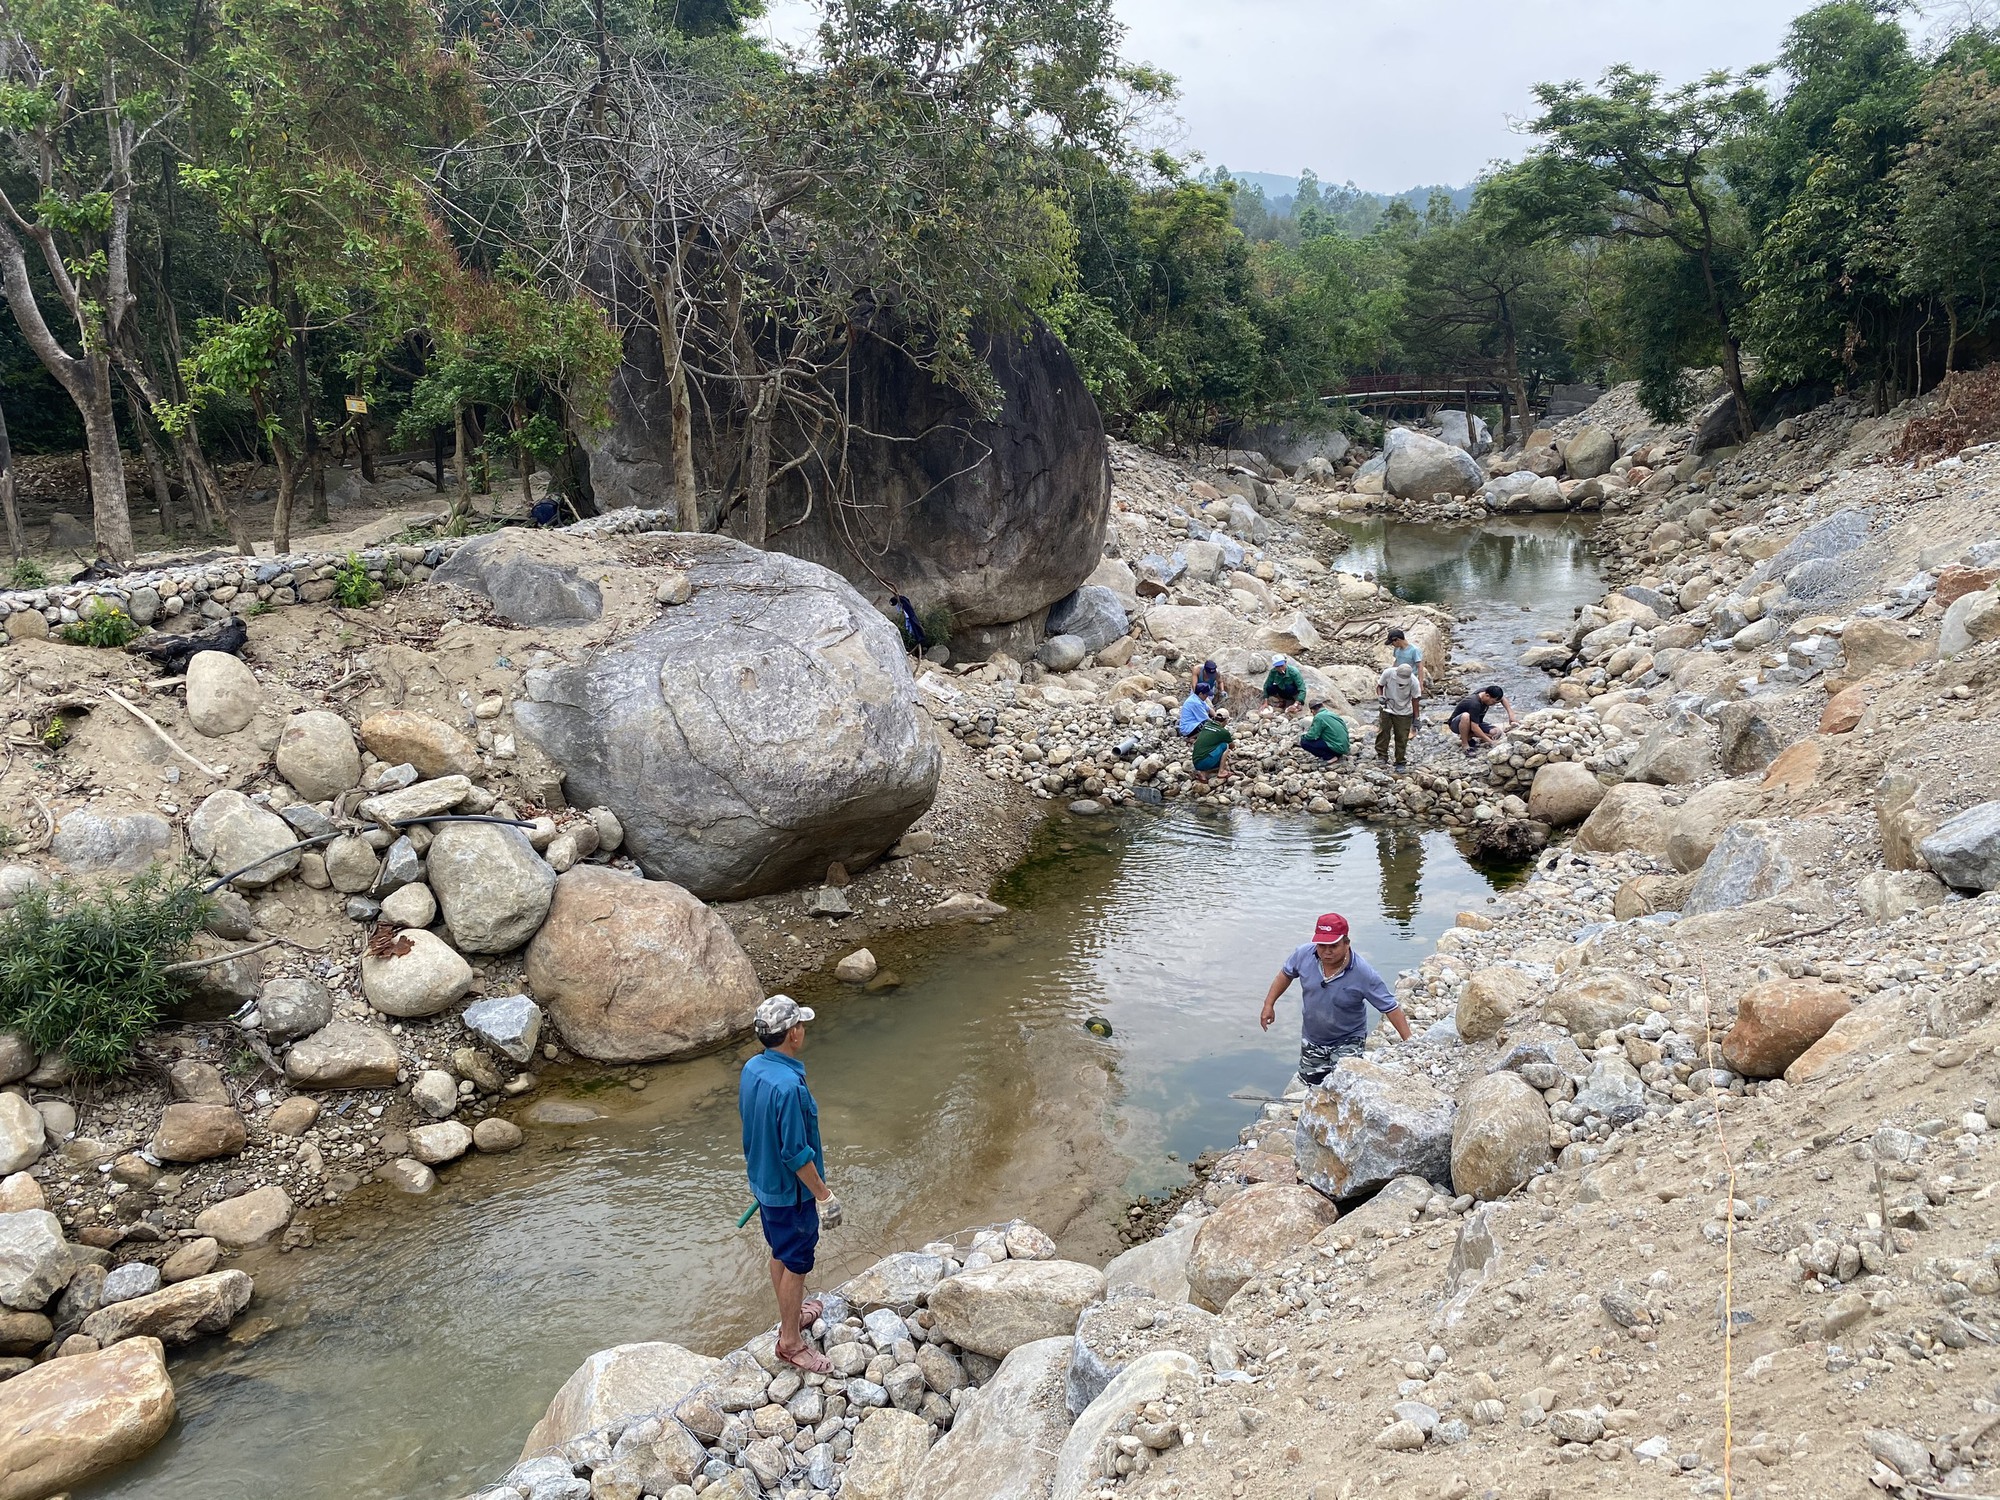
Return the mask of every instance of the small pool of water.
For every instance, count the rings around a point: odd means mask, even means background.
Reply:
[[[1445,524],[1350,518],[1332,523],[1352,544],[1332,562],[1341,571],[1371,574],[1398,595],[1415,603],[1440,604],[1461,616],[1454,632],[1454,661],[1482,663],[1481,682],[1497,681],[1518,701],[1517,713],[1545,705],[1549,680],[1541,670],[1520,667],[1519,654],[1540,642],[1541,630],[1569,628],[1578,607],[1598,601],[1605,589],[1593,544],[1595,520],[1577,515],[1495,517],[1478,523]]]
[[[1459,910],[1483,904],[1494,888],[1445,835],[1410,829],[1174,809],[1106,823],[1056,817],[996,895],[1014,910],[998,922],[875,944],[903,985],[876,995],[824,984],[800,992],[821,1010],[804,1057],[821,1108],[831,1179],[847,1205],[849,1226],[828,1236],[820,1279],[830,1283],[888,1251],[1020,1213],[1057,1227],[1068,1253],[1101,1258],[1116,1250],[1115,1223],[1130,1197],[1184,1181],[1184,1161],[1234,1139],[1295,1066],[1299,1014],[1294,990],[1269,1034],[1255,1023],[1265,985],[1322,910],[1346,913],[1361,951],[1388,977],[1422,959]],[[738,1052],[646,1071],[648,1086],[577,1089],[605,1118],[577,1129],[532,1128],[521,1153],[463,1162],[423,1201],[372,1190],[308,1253],[262,1260],[253,1315],[271,1328],[246,1347],[214,1340],[174,1361],[180,1420],[149,1457],[80,1496],[129,1500],[450,1500],[503,1473],[553,1392],[590,1351],[623,1342],[663,1338],[719,1353],[771,1321],[758,1233],[733,1227],[746,1202],[733,1099]],[[1108,1041],[1083,1030],[1092,1014],[1113,1023]]]

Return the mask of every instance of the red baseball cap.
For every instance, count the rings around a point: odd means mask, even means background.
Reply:
[[[1347,939],[1349,934],[1349,927],[1345,918],[1337,913],[1328,913],[1319,917],[1316,922],[1313,940],[1314,944],[1328,944],[1337,943]]]

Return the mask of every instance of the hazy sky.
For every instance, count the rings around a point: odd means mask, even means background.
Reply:
[[[1595,78],[1612,63],[1628,61],[1679,82],[1714,68],[1738,69],[1773,57],[1790,18],[1806,7],[1806,0],[1520,0],[1504,5],[1454,0],[1115,0],[1128,29],[1126,56],[1164,68],[1180,80],[1181,151],[1199,152],[1208,166],[1289,174],[1310,167],[1326,180],[1387,192],[1430,183],[1464,184],[1495,158],[1518,155],[1523,143],[1509,125],[1528,113],[1535,81]],[[773,0],[768,27],[779,38],[796,41],[806,33],[812,16],[806,0]]]

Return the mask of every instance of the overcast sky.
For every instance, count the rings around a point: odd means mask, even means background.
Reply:
[[[1128,29],[1126,56],[1164,68],[1180,80],[1181,151],[1201,153],[1207,166],[1288,174],[1309,167],[1327,181],[1387,192],[1425,184],[1464,185],[1490,161],[1519,154],[1523,141],[1509,127],[1531,110],[1530,86],[1542,80],[1595,79],[1608,65],[1625,60],[1680,82],[1713,68],[1738,69],[1773,58],[1790,18],[1806,8],[1805,0],[1522,0],[1502,5],[1454,0],[1115,0]],[[781,40],[802,40],[812,21],[806,0],[774,0],[767,26]]]

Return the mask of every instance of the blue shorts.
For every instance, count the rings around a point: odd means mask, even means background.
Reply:
[[[788,1208],[759,1205],[759,1218],[763,1233],[773,1257],[795,1274],[806,1275],[813,1271],[820,1230],[819,1217],[816,1203],[810,1200]]]
[[[1222,744],[1206,755],[1195,760],[1193,764],[1195,770],[1204,773],[1216,770],[1220,765],[1229,746]]]

